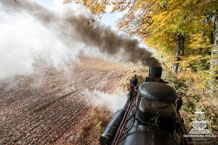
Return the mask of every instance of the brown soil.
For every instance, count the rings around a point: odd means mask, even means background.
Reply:
[[[88,105],[85,100],[86,98],[82,92],[85,90],[98,90],[109,93],[114,92],[120,84],[119,83],[123,78],[127,72],[122,65],[103,61],[102,59],[93,59],[82,57],[80,63],[69,63],[67,72],[54,69],[55,68],[44,68],[36,71],[36,73],[30,76],[17,76],[12,81],[0,83],[0,144],[70,144],[93,144],[98,144],[98,135],[100,134],[110,118],[110,114],[107,110],[101,109]],[[98,84],[103,81],[107,81],[103,86]]]

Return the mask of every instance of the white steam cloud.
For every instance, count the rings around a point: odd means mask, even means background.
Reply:
[[[76,59],[76,55],[84,48],[83,44],[76,42],[72,40],[70,42],[66,40],[60,39],[60,35],[58,34],[58,30],[51,29],[40,22],[32,16],[27,13],[17,13],[8,11],[3,8],[0,2],[0,80],[5,78],[19,74],[31,74],[34,70],[34,64],[41,62],[38,60],[42,60],[42,62],[57,68],[63,68],[65,65],[65,61],[72,59]],[[56,0],[54,3],[53,12],[59,15],[64,15],[66,11],[68,11],[70,7],[63,6],[60,0]],[[73,8],[82,14],[82,12],[89,13],[78,6]]]
[[[160,66],[159,61],[153,57],[151,52],[139,46],[139,42],[135,39],[122,35],[118,34],[107,27],[105,27],[95,21],[94,17],[89,14],[87,15],[82,14],[78,15],[72,11],[67,7],[60,6],[57,10],[55,8],[49,9],[34,0],[0,0],[0,11],[1,31],[3,31],[0,36],[1,40],[1,55],[3,55],[1,62],[5,63],[3,64],[0,71],[4,72],[1,75],[3,77],[16,73],[20,73],[31,72],[31,67],[35,60],[36,59],[43,59],[55,66],[61,64],[71,56],[77,54],[80,49],[75,44],[75,42],[83,43],[86,47],[86,51],[91,49],[89,47],[97,48],[101,53],[113,56],[119,54],[127,62],[135,63],[140,62],[146,66]],[[5,72],[6,67],[9,70]],[[9,68],[4,65],[11,66]]]
[[[90,104],[97,106],[99,106],[104,107],[108,109],[113,113],[114,113],[119,109],[124,107],[125,103],[125,102],[127,99],[127,95],[123,92],[119,92],[115,94],[111,94],[105,93],[101,91],[97,90],[95,90],[91,92],[87,90],[83,92],[86,97],[87,95],[87,100],[89,103]]]

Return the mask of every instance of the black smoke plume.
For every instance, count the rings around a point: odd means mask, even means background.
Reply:
[[[123,35],[120,35],[110,29],[103,26],[96,22],[92,16],[79,15],[69,14],[63,17],[56,14],[52,11],[44,7],[35,1],[27,0],[1,0],[0,2],[5,10],[9,12],[13,11],[23,13],[21,12],[26,12],[31,15],[42,23],[49,28],[54,29],[61,35],[63,39],[67,39],[71,38],[71,39],[83,42],[85,45],[99,48],[100,52],[112,55],[123,51],[130,62],[137,63],[135,62],[141,61],[143,65],[157,67],[161,66],[159,62],[156,58],[152,57],[152,53],[148,51],[144,48],[138,47],[138,41],[130,38]]]

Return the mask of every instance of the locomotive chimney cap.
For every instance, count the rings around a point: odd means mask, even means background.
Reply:
[[[150,67],[149,70],[149,77],[154,78],[161,78],[162,72],[162,67]]]
[[[161,79],[162,71],[162,67],[149,67],[149,76],[147,77],[146,78],[145,82],[156,82],[167,83],[167,82]]]

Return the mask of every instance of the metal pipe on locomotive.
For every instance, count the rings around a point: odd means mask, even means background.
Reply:
[[[136,74],[130,81],[130,89],[128,94],[126,103],[123,109],[118,110],[111,121],[108,125],[103,133],[100,137],[100,144],[103,145],[188,145],[188,138],[183,138],[183,134],[188,134],[183,124],[183,120],[180,115],[179,111],[182,105],[182,99],[178,97],[174,89],[168,85],[165,81],[161,79],[162,69],[161,67],[154,67],[149,69],[149,75],[144,82],[138,86],[138,80]]]

